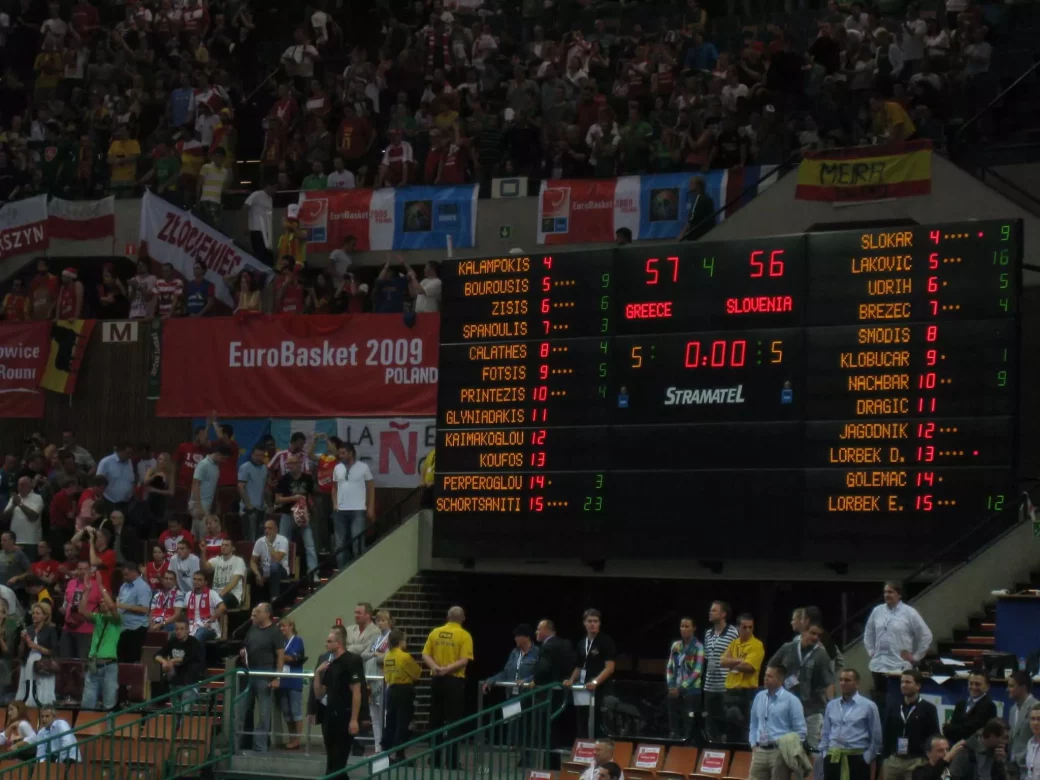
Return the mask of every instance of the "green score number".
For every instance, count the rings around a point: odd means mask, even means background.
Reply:
[[[599,512],[603,511],[604,503],[604,499],[602,495],[590,495],[584,497],[583,510],[586,512]],[[605,476],[602,472],[595,475],[595,481],[594,490],[599,491],[603,489],[605,482]]]

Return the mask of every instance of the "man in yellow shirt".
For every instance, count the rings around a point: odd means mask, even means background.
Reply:
[[[464,609],[456,605],[448,610],[446,624],[431,631],[423,649],[422,657],[424,664],[432,671],[429,723],[430,730],[434,731],[464,717],[465,676],[467,664],[474,659],[472,637],[462,626],[465,621]],[[450,769],[460,769],[457,744],[442,747],[442,751],[434,757],[434,765]],[[449,732],[434,738],[434,745],[452,739],[457,735]]]
[[[916,133],[916,127],[902,105],[895,101],[888,100],[881,93],[871,96],[870,104],[874,133],[891,143],[910,140]]]
[[[107,160],[110,166],[110,185],[116,192],[117,196],[121,193],[125,195],[129,195],[137,179],[136,166],[141,153],[140,145],[137,140],[129,139],[128,129],[124,126],[116,126],[115,137],[108,150]]]
[[[725,682],[724,708],[726,713],[727,741],[739,742],[746,739],[749,723],[750,706],[759,686],[760,673],[764,660],[764,645],[754,634],[754,619],[749,613],[742,613],[737,619],[738,638],[732,641],[720,660],[720,666],[728,670]]]
[[[405,636],[401,630],[391,630],[388,639],[388,649],[383,660],[384,680],[386,685],[387,699],[382,745],[383,750],[389,753],[395,746],[399,746],[408,741],[408,732],[414,709],[415,683],[421,678],[422,669],[406,650]],[[404,753],[399,749],[395,760],[404,760]]]
[[[196,197],[200,215],[205,222],[218,230],[222,230],[222,194],[230,173],[225,166],[225,151],[222,147],[218,147],[212,151],[212,161],[202,166],[198,175]]]

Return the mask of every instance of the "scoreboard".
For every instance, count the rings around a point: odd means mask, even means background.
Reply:
[[[434,552],[440,556],[783,558],[919,561],[1003,505],[1012,494],[1015,462],[1018,371],[1018,306],[1022,249],[1021,222],[980,221],[955,224],[837,231],[713,243],[703,242],[462,260],[444,267],[439,384]]]

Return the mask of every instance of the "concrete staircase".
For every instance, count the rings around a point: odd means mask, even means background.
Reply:
[[[445,622],[447,610],[457,602],[462,594],[462,588],[456,575],[449,573],[428,572],[417,574],[379,606],[390,611],[396,628],[405,632],[409,651],[421,665],[421,651],[430,632]],[[413,731],[424,731],[428,725],[429,705],[429,694],[428,683],[424,681],[416,690],[416,708],[413,720]]]
[[[994,603],[988,603],[983,606],[982,610],[968,617],[968,626],[955,628],[951,639],[938,641],[938,654],[943,657],[953,657],[968,665],[981,661],[984,652],[995,650],[996,616],[996,608]],[[1040,589],[1040,571],[1031,571],[1027,581],[1019,581],[1008,587],[1011,593]]]

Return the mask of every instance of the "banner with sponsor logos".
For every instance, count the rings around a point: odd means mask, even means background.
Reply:
[[[932,145],[928,139],[887,146],[872,146],[838,149],[807,153],[798,167],[795,199],[841,202],[860,201],[926,195],[931,192]]]
[[[307,437],[307,448],[316,435],[335,436],[354,445],[359,459],[366,462],[373,474],[377,487],[411,488],[420,485],[420,470],[423,460],[435,446],[435,417],[412,418],[389,417],[385,418],[328,418],[313,420],[291,419],[272,419],[270,430],[280,449],[287,448],[292,434],[299,432]],[[316,448],[318,455],[325,452],[326,442],[319,441]]]
[[[139,233],[142,256],[146,253],[160,264],[170,263],[186,279],[192,279],[194,262],[201,261],[206,268],[206,279],[213,284],[218,298],[230,308],[234,303],[223,277],[236,274],[245,269],[261,274],[265,278],[273,272],[270,268],[244,251],[230,238],[193,215],[178,208],[146,190],[141,206]]]
[[[38,321],[0,324],[0,418],[25,417],[42,417],[44,413],[44,395],[40,387],[50,351],[51,321]]]
[[[408,318],[394,314],[368,314],[360,315],[257,315],[215,319],[170,319],[163,325],[163,362],[157,415],[168,417],[206,416],[214,409],[223,417],[417,416],[435,414],[438,371],[439,315],[421,314]]]
[[[371,190],[326,190],[302,192],[300,196],[299,224],[308,234],[308,251],[325,252],[341,248],[345,236],[354,236],[358,251],[392,250],[445,249],[449,235],[455,248],[475,247],[478,185],[470,185],[429,187],[417,186]]]
[[[672,239],[679,237],[688,219],[695,197],[689,190],[690,180],[698,177],[704,180],[706,194],[717,209],[737,199],[719,218],[724,218],[769,186],[776,178],[771,176],[760,182],[762,176],[769,173],[772,166],[750,166],[745,168],[694,174],[688,173],[658,174],[595,180],[549,180],[543,182],[539,198],[537,239],[539,244],[560,244],[615,241],[615,230],[626,227],[631,231],[633,240]]]
[[[0,207],[0,261],[16,256],[45,250],[49,245],[49,234],[47,228],[47,220],[48,216],[46,195],[40,195],[5,204]]]

